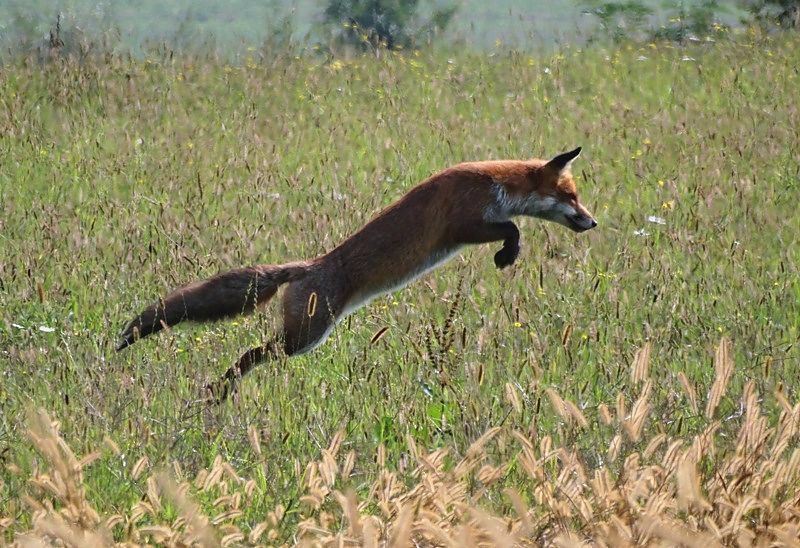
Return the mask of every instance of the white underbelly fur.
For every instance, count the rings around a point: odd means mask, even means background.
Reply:
[[[312,341],[305,346],[298,349],[292,354],[294,356],[304,354],[309,352],[315,349],[325,342],[328,337],[331,333],[336,323],[331,323],[323,334],[318,338]]]
[[[378,289],[370,293],[356,293],[352,299],[345,306],[341,313],[337,316],[336,321],[339,322],[350,314],[368,303],[375,298],[402,288],[449,260],[460,251],[461,245],[432,255],[419,268],[414,270],[406,276],[394,281],[386,286]]]

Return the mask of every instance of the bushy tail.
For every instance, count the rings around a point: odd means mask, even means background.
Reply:
[[[235,269],[215,276],[205,281],[194,282],[174,290],[164,298],[148,307],[128,324],[120,335],[116,350],[122,350],[139,339],[162,330],[166,326],[173,326],[185,320],[196,321],[211,321],[247,313],[253,311],[257,305],[270,299],[281,285],[304,276],[308,268],[308,263],[291,263],[284,265],[264,265]]]

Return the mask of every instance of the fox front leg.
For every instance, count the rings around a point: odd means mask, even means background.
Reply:
[[[520,234],[516,225],[510,221],[496,223],[488,222],[483,222],[464,228],[460,234],[459,243],[470,244],[478,244],[499,241],[503,241],[503,247],[495,254],[494,259],[495,265],[501,269],[513,264],[518,256],[520,249]]]
[[[519,255],[520,249],[520,234],[518,229],[514,222],[499,223],[507,226],[507,234],[503,241],[503,246],[494,256],[494,261],[497,268],[502,269],[513,264]]]

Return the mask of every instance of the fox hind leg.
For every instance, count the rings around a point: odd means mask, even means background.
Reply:
[[[278,358],[280,354],[278,347],[275,341],[271,341],[265,345],[252,348],[244,353],[233,366],[231,366],[219,380],[206,386],[206,391],[212,401],[218,404],[224,402],[228,396],[235,392],[241,379],[256,366],[265,361]]]
[[[289,357],[309,352],[324,342],[334,327],[337,317],[343,307],[343,303],[331,296],[340,295],[310,275],[303,279],[289,283],[283,298],[283,330],[282,337],[246,351],[225,373],[218,381],[206,386],[212,400],[221,403],[236,390],[240,380],[260,363],[279,359],[283,355]]]
[[[251,348],[243,354],[234,365],[230,367],[220,379],[205,388],[211,400],[216,403],[222,403],[237,390],[239,381],[259,364],[267,361],[279,359],[282,354],[288,357],[305,353],[322,344],[334,327],[335,319],[330,315],[321,313],[312,318],[303,318],[298,322],[296,318],[289,316],[285,317],[284,334],[282,344],[275,340],[269,342],[262,346]]]

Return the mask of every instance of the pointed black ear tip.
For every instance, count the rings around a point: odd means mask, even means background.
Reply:
[[[559,155],[569,159],[570,161],[576,158],[580,155],[582,151],[582,147],[578,145],[578,147],[568,152]]]
[[[583,148],[579,146],[575,149],[571,151],[562,153],[556,156],[550,160],[549,164],[560,170],[566,167],[575,159],[579,156]]]

